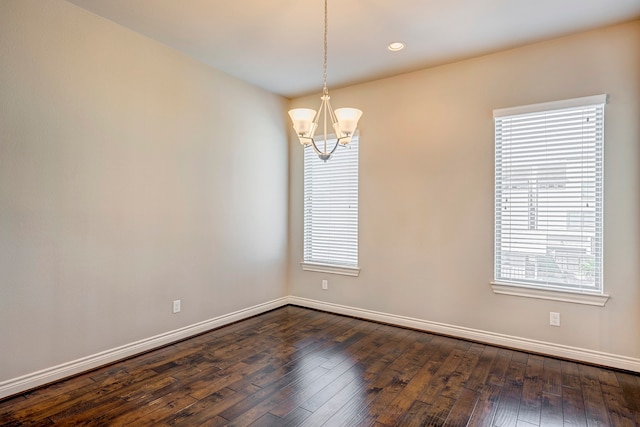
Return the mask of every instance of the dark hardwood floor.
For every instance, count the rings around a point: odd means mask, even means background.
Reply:
[[[292,306],[288,306],[241,322],[0,402],[0,426],[32,425],[235,426],[493,426],[640,426],[640,377],[636,375],[359,320]]]

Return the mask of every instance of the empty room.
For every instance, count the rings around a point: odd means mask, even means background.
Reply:
[[[193,0],[0,0],[0,425],[199,426],[640,426],[640,0]]]

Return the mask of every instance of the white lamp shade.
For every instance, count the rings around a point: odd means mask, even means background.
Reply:
[[[316,114],[316,110],[305,108],[298,108],[296,109],[291,109],[288,113],[292,120],[294,129],[298,135],[311,136],[314,129],[312,125],[314,119]]]
[[[357,127],[357,124],[362,114],[361,110],[353,108],[340,108],[335,110],[335,114],[338,121],[339,127],[341,132],[345,135],[352,135],[355,131]]]

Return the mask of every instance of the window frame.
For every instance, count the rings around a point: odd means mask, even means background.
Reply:
[[[602,105],[602,127],[604,133],[604,107],[607,102],[607,94],[592,96],[493,110],[495,132],[494,143],[495,152],[494,157],[495,166],[494,189],[494,242],[493,279],[490,283],[494,293],[499,294],[559,301],[598,306],[604,306],[609,297],[604,291],[604,284],[600,276],[600,288],[592,290],[577,287],[565,286],[552,283],[534,283],[520,282],[511,278],[499,277],[498,270],[498,254],[503,250],[498,241],[500,216],[498,211],[499,207],[498,194],[498,174],[499,170],[498,163],[498,122],[503,118],[528,114],[567,109]],[[529,195],[528,215],[527,219],[529,229],[532,225],[532,221],[538,221],[537,203],[533,212],[531,206],[531,195]],[[604,162],[604,134],[603,132],[600,142],[595,143],[596,147],[600,143],[600,156],[597,160]],[[596,193],[601,196],[604,191],[604,185],[602,173],[600,171],[599,184]],[[604,247],[600,247],[600,272],[602,272]],[[600,222],[596,227],[602,230],[604,225],[603,215],[600,213]],[[548,235],[550,230],[546,230],[544,235]],[[600,244],[604,239],[600,237]],[[536,192],[536,201],[538,196]]]

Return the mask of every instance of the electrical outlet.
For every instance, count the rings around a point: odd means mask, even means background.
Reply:
[[[322,289],[324,290],[328,290],[328,280],[322,280]]]
[[[560,325],[560,313],[558,312],[550,312],[550,325],[559,327]]]
[[[173,313],[175,314],[180,312],[181,310],[181,300],[174,300],[173,303]]]

